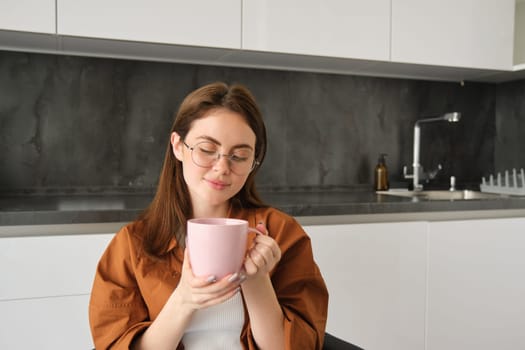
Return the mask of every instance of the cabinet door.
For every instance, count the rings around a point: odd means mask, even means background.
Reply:
[[[54,34],[56,33],[55,24],[55,0],[2,0],[0,3],[0,29],[18,31]]]
[[[525,0],[516,0],[515,15],[515,19],[514,26],[515,24],[514,39],[514,65],[519,67],[521,70],[525,69]]]
[[[475,68],[508,70],[512,69],[513,61],[513,29],[515,5],[515,0],[408,0],[392,0],[392,37],[391,60],[397,62]]]
[[[0,349],[29,349],[48,350],[93,349],[93,344],[89,326],[88,311],[89,295],[74,295],[70,296],[1,301],[0,302]]]
[[[81,235],[17,237],[0,238],[0,273],[2,277],[0,288],[0,349],[89,349],[93,347],[88,322],[88,306],[90,293],[97,264],[100,257],[114,234],[83,234]]]
[[[252,50],[348,58],[380,60],[389,60],[390,0],[243,0],[243,28],[242,49]]]
[[[424,349],[424,331],[427,222],[408,222],[406,223],[393,223],[304,226],[305,231],[310,235],[315,259],[321,270],[330,294],[328,316],[327,331],[339,337],[369,350],[419,350]]]
[[[99,259],[114,234],[86,234],[80,235],[0,238],[0,275],[2,279],[0,285],[0,300],[15,300],[70,295],[89,294],[91,289],[96,268]]]
[[[229,48],[240,49],[241,35],[241,0],[198,0],[192,1],[174,0],[57,0],[58,12],[57,28],[58,34],[83,37],[126,40],[133,41],[198,46]]]
[[[525,333],[523,329],[525,322],[525,219],[501,219],[466,221],[438,222],[430,223],[429,240],[428,306],[427,317],[427,350],[500,349],[525,349]]]

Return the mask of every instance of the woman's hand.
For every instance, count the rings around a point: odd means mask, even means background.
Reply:
[[[187,248],[184,253],[184,258],[181,275],[179,283],[157,317],[144,333],[135,339],[131,346],[131,349],[173,349],[174,344],[179,344],[190,321],[192,316],[196,310],[222,303],[234,295],[239,292],[241,279],[238,273],[226,276],[217,282],[213,275],[206,278],[202,278],[194,276],[190,264]]]
[[[240,289],[239,285],[241,281],[240,275],[237,273],[226,276],[217,282],[215,276],[210,276],[206,278],[195,276],[192,271],[189,259],[188,250],[186,249],[184,254],[184,258],[180,282],[173,293],[173,297],[178,297],[179,301],[187,310],[192,312],[196,310],[209,307],[223,302],[235,295]]]
[[[268,235],[268,233],[264,224],[260,223],[255,228],[264,234],[256,235],[253,246],[248,252],[244,264],[244,268],[246,275],[248,278],[267,274],[274,268],[281,258],[281,252],[280,248],[274,239]]]
[[[252,332],[253,338],[258,349],[284,349],[284,317],[282,307],[280,304],[272,283],[269,272],[277,265],[281,258],[281,250],[276,241],[268,235],[265,226],[261,223],[256,226],[256,229],[263,233],[256,235],[253,245],[247,254],[244,265],[244,269],[246,274],[246,280],[242,285],[243,295],[250,320],[250,325]]]

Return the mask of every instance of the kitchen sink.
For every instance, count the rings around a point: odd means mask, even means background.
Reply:
[[[376,191],[377,194],[411,198],[415,201],[444,201],[467,200],[480,200],[487,199],[508,198],[508,195],[489,193],[471,190],[457,190],[453,191],[447,190],[434,190],[412,191],[405,189],[391,189],[387,191]]]

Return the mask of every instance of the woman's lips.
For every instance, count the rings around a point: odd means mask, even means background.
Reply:
[[[210,185],[212,188],[216,189],[221,190],[229,186],[229,184],[228,183],[217,180],[206,180]]]

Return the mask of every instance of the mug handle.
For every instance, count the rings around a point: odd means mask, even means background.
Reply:
[[[254,228],[248,227],[248,232],[252,232],[260,235],[266,235],[266,234]]]

